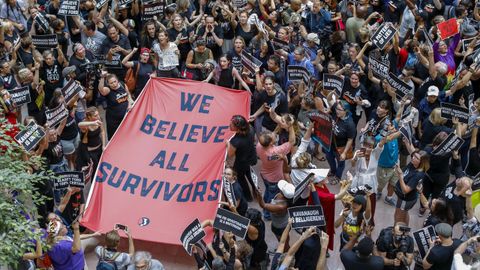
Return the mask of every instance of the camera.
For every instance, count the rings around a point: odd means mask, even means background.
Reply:
[[[95,61],[83,64],[79,67],[84,67],[86,72],[87,73],[91,75],[96,75],[94,76],[99,77],[101,76],[101,72],[105,64],[105,60],[97,60]]]
[[[360,195],[366,195],[367,193],[367,191],[371,191],[372,189],[372,187],[370,185],[366,184],[361,186],[350,188],[348,191],[349,194],[353,196]]]
[[[402,234],[401,236],[395,236],[395,240],[398,244],[398,251],[401,252],[406,253],[408,250],[409,243],[408,240],[407,235],[411,230],[411,228],[404,226],[399,226],[399,230],[403,233]]]

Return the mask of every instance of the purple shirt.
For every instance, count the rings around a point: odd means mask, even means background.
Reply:
[[[47,252],[52,261],[55,270],[82,270],[84,267],[84,255],[82,250],[76,253],[73,253],[72,250],[73,241],[69,240],[61,240],[56,244]]]

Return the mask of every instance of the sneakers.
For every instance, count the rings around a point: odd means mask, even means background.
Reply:
[[[376,195],[376,199],[378,202],[381,198],[382,194],[381,192],[377,192]]]
[[[385,196],[384,202],[389,205],[394,206],[396,205],[396,202],[394,198],[392,197],[389,198],[388,195],[386,198]]]
[[[426,209],[427,208],[419,208],[418,216],[421,217],[423,217],[425,215]]]

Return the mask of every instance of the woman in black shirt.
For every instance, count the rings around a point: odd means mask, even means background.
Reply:
[[[230,130],[236,133],[229,142],[227,146],[227,155],[230,165],[233,158],[234,160],[233,168],[237,173],[239,182],[243,190],[244,196],[247,201],[252,201],[253,197],[249,185],[251,185],[253,190],[256,188],[252,178],[250,166],[255,165],[257,161],[256,151],[254,141],[254,133],[246,119],[240,115],[236,115],[232,117],[230,125]]]
[[[89,162],[93,162],[93,170],[91,171],[96,171],[97,166],[105,145],[106,145],[106,138],[103,124],[100,117],[99,113],[96,107],[89,107],[86,111],[86,119],[78,124],[79,129],[80,127],[81,139],[81,144],[78,152],[77,169],[81,169],[82,167],[87,166]]]
[[[219,60],[219,64],[208,76],[204,81],[209,82],[213,77],[214,83],[220,86],[228,88],[234,88],[235,84],[235,81],[238,81],[243,88],[250,92],[250,88],[244,81],[239,73],[240,72],[231,65],[231,58],[227,55],[222,55]]]
[[[128,109],[133,105],[133,101],[129,93],[123,84],[120,83],[116,75],[112,74],[108,74],[103,71],[99,83],[99,90],[100,94],[106,98],[108,106],[106,110],[106,119],[107,131],[108,139],[110,140],[119,126],[125,115]],[[105,77],[108,85],[109,86],[105,86]]]
[[[235,28],[235,34],[237,37],[242,36],[245,41],[245,47],[248,47],[250,43],[254,36],[256,36],[258,32],[257,28],[254,26],[249,24],[248,21],[249,16],[247,11],[243,11],[239,13],[238,18],[238,24],[236,21],[234,22]]]
[[[150,55],[151,51],[147,48],[141,48],[140,53],[139,61],[129,61],[136,52],[138,48],[134,48],[122,61],[122,64],[127,68],[133,68],[134,73],[136,78],[136,82],[135,89],[129,89],[133,96],[134,101],[138,97],[149,79],[151,75],[155,76],[155,66],[151,63],[150,59]]]
[[[408,212],[414,205],[418,198],[417,185],[422,182],[425,177],[425,172],[430,168],[429,157],[427,152],[420,150],[416,150],[411,153],[411,161],[403,173],[399,165],[396,165],[396,172],[399,179],[395,187],[395,193],[397,196],[396,208],[394,216],[394,223],[403,222],[409,225],[409,216]]]

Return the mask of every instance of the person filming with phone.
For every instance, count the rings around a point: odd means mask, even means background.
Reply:
[[[397,222],[394,227],[387,227],[381,231],[376,242],[377,248],[377,255],[382,257],[385,265],[384,269],[387,270],[408,269],[408,266],[413,262],[414,241],[410,233],[411,229],[403,222]]]
[[[99,260],[97,265],[97,269],[116,269],[120,270],[127,269],[127,266],[132,262],[135,251],[133,239],[130,231],[128,227],[124,225],[119,224],[115,224],[114,229],[106,233],[105,238],[105,242],[104,246],[97,246],[95,249],[95,253]],[[128,253],[118,251],[118,247],[120,242],[120,238],[119,231],[123,231],[128,237],[129,248]]]

